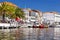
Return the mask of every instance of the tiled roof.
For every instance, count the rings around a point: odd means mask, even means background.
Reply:
[[[46,12],[43,14],[59,14],[56,12]]]

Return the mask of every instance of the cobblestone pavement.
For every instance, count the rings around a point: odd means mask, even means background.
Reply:
[[[10,36],[15,35],[12,37],[16,38],[13,40],[60,40],[60,28],[21,28],[17,29],[4,29],[5,34],[7,31],[9,36],[10,33]],[[2,31],[1,29],[0,31]]]

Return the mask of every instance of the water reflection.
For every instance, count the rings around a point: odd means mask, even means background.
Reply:
[[[0,40],[60,40],[60,31],[59,33],[60,29],[60,28],[42,28],[44,29],[36,28],[18,28],[20,29],[16,28],[18,29],[5,29],[1,30],[0,28]]]

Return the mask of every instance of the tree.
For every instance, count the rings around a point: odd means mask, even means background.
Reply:
[[[1,21],[5,22],[5,16],[10,16],[10,15],[15,13],[15,7],[8,5],[4,2],[3,2],[0,7],[0,14],[2,14],[2,16],[3,20]]]
[[[15,13],[16,17],[18,17],[24,19],[25,17],[25,15],[23,11],[21,10],[23,9],[17,8],[16,7]]]
[[[17,18],[15,17],[24,18],[24,16],[25,16],[23,11],[21,11],[23,10],[17,7],[12,6],[14,5],[10,6],[11,5],[4,3],[6,2],[3,2],[0,7],[0,15],[2,15],[2,19],[4,20],[1,21],[5,22],[5,18],[6,16],[12,18]]]

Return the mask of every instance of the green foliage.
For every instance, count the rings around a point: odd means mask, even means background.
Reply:
[[[1,7],[0,6],[0,10],[1,12],[5,11],[7,13],[14,13],[15,12],[15,8],[4,3],[3,3]]]
[[[23,11],[21,10],[23,9],[17,8],[16,7],[15,14],[16,16],[22,18],[24,18],[25,15]]]
[[[3,15],[3,12],[4,12],[4,14],[6,17],[10,17],[10,18],[16,18],[16,17],[24,18],[25,15],[24,15],[24,12],[22,11],[23,10],[17,7],[13,7],[13,6],[11,6],[4,3],[0,6],[0,15]],[[4,11],[5,11],[5,12]]]

